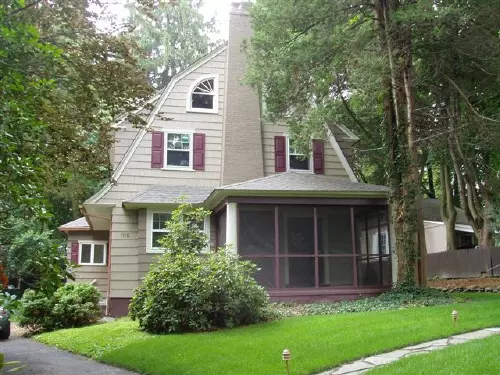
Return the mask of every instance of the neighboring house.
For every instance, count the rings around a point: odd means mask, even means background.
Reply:
[[[425,235],[426,241],[427,253],[437,253],[447,250],[446,233],[446,228],[441,216],[439,199],[423,199],[423,211]],[[462,208],[456,208],[457,214],[455,228],[456,243],[457,249],[467,249],[474,248],[478,243],[472,227],[469,223]]]
[[[293,148],[286,126],[261,121],[260,99],[250,88],[240,84],[246,68],[245,56],[241,49],[242,40],[251,34],[246,2],[232,4],[229,41],[175,76],[154,103],[145,128],[138,129],[125,122],[118,123],[115,144],[111,152],[114,169],[112,181],[82,205],[84,217],[61,227],[67,233],[71,258],[82,266],[77,269],[77,282],[95,280],[107,300],[107,314],[126,315],[129,301],[155,256],[163,251],[158,245],[158,239],[166,233],[165,223],[182,195],[193,205],[202,205],[213,212],[205,220],[204,229],[209,236],[211,249],[226,244],[232,244],[232,251],[258,264],[257,281],[266,287],[273,300],[353,299],[361,295],[374,295],[388,289],[394,279],[388,225],[388,187],[358,183],[350,166],[352,144],[358,139],[341,125],[329,132],[325,140],[312,140],[312,155],[301,155]]]

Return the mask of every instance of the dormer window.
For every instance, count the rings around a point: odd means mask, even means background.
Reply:
[[[189,93],[187,107],[187,111],[195,112],[218,113],[218,76],[208,76],[206,77],[202,77],[193,84]]]

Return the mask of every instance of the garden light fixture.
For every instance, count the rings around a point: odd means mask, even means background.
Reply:
[[[289,362],[291,358],[291,355],[289,350],[288,349],[284,349],[282,354],[282,358],[285,363],[286,369],[286,371],[287,375],[291,374],[290,373],[289,368]]]
[[[456,326],[458,319],[458,312],[457,310],[453,310],[452,313],[452,318],[454,325],[455,326]]]

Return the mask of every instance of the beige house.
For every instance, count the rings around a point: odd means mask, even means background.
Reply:
[[[312,155],[300,155],[294,148],[286,126],[268,123],[261,119],[260,99],[252,90],[241,83],[246,67],[245,56],[240,47],[243,40],[251,34],[247,2],[233,3],[230,18],[229,41],[175,76],[168,86],[155,98],[144,128],[138,129],[123,121],[117,124],[112,156],[114,171],[111,182],[82,204],[83,218],[62,226],[60,230],[67,233],[71,259],[81,265],[77,270],[77,282],[95,281],[102,292],[108,315],[126,314],[129,301],[155,256],[163,251],[156,241],[166,233],[165,223],[181,195],[194,205],[202,205],[213,212],[205,220],[204,229],[209,236],[211,249],[230,243],[234,252],[258,264],[257,280],[268,289],[271,298],[300,300],[343,299],[380,293],[391,286],[393,278],[390,239],[388,235],[387,187],[358,183],[350,165],[352,144],[358,139],[347,129],[339,126],[329,130],[325,140],[312,140]]]

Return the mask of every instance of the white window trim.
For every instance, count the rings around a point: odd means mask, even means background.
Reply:
[[[171,170],[190,171],[194,171],[193,163],[194,153],[194,147],[193,143],[195,130],[171,129],[161,129],[164,133],[164,155],[163,166],[164,164],[163,170]],[[190,138],[189,159],[189,166],[171,166],[167,165],[168,147],[167,149],[168,141],[168,133],[185,134],[189,134]],[[175,151],[174,149],[170,151]]]
[[[312,151],[311,153],[310,153],[308,161],[309,167],[307,170],[297,169],[290,168],[290,155],[291,157],[290,150],[290,140],[291,142],[290,136],[286,136],[287,143],[286,148],[287,155],[286,160],[286,170],[288,171],[292,171],[300,173],[313,173],[312,163],[313,157]],[[298,154],[293,154],[296,155],[300,155]],[[299,154],[302,155],[304,154]]]
[[[189,88],[188,93],[186,104],[186,112],[205,113],[219,113],[219,74],[213,74],[211,75],[204,75],[195,80]],[[192,99],[191,97],[194,90],[198,84],[207,79],[214,79],[214,102],[213,100],[214,105],[212,109],[196,108],[192,108]]]
[[[80,265],[99,266],[104,266],[106,265],[107,257],[107,248],[108,242],[106,241],[97,241],[79,240],[78,243],[79,243],[78,258],[78,264]],[[94,258],[94,251],[95,245],[103,245],[104,249],[103,254],[103,262],[101,263],[96,263],[92,262]],[[90,256],[91,262],[89,263],[84,263],[81,261],[82,253],[82,245],[91,245],[91,251]]]
[[[155,213],[162,214],[171,213],[173,209],[167,210],[147,209],[146,237],[146,253],[161,254],[165,252],[165,250],[161,248],[155,248],[152,246],[153,236],[152,237],[153,229],[153,214]],[[207,236],[207,247],[201,254],[206,253],[210,251],[211,238],[210,237],[210,215],[207,215],[204,220],[204,231]],[[167,231],[164,232],[167,233]]]

